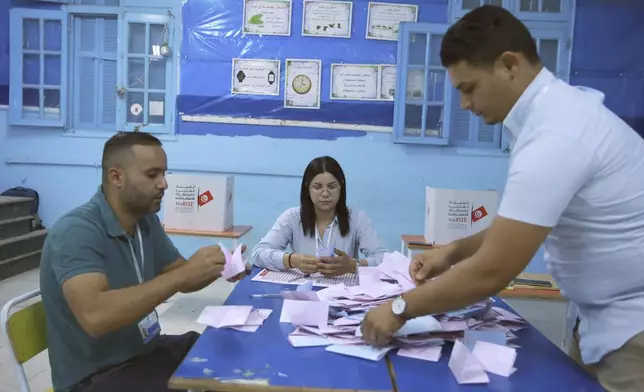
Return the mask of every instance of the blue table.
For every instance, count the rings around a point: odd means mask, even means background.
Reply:
[[[251,305],[257,308],[274,310],[258,331],[252,333],[226,329],[207,328],[170,379],[169,384],[171,388],[219,391],[265,391],[269,390],[292,391],[338,391],[392,391],[393,387],[387,362],[383,360],[376,362],[325,352],[324,347],[293,348],[286,338],[293,329],[292,325],[279,322],[283,300],[279,298],[252,299],[250,293],[275,293],[295,286],[253,282],[247,277],[239,282],[225,303],[229,305]],[[225,380],[255,380],[267,386],[226,383]],[[253,269],[252,277],[260,270]]]
[[[286,338],[294,327],[279,321],[283,300],[279,298],[252,299],[249,294],[262,293],[275,293],[295,286],[253,282],[246,276],[237,286],[226,301],[226,305],[251,305],[256,308],[273,309],[272,314],[256,332],[250,333],[226,329],[207,328],[170,379],[170,388],[218,391],[385,391],[412,392],[489,391],[508,392],[551,391],[586,392],[605,391],[602,387],[576,363],[532,326],[517,332],[516,344],[520,345],[515,366],[518,370],[508,378],[487,373],[491,383],[480,385],[459,385],[447,365],[452,347],[449,343],[444,345],[441,360],[437,363],[402,357],[393,352],[386,359],[376,362],[325,352],[323,347],[293,348]],[[265,386],[225,383],[226,380],[257,381]],[[498,298],[496,305],[513,310]],[[254,268],[252,277],[260,270]]]
[[[399,356],[394,353],[388,356],[394,370],[392,376],[399,392],[419,392],[436,391],[445,392],[490,391],[507,392],[554,391],[577,392],[596,392],[605,391],[600,384],[574,361],[531,325],[516,333],[517,339],[512,342],[522,347],[517,349],[517,356],[515,364],[516,371],[508,378],[487,373],[490,380],[489,384],[473,385],[459,385],[448,367],[448,363],[453,345],[446,343],[443,347],[441,359],[438,363],[428,362]],[[495,305],[513,311],[510,307],[497,297]]]

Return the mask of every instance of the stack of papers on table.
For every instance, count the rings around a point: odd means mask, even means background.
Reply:
[[[456,311],[420,317],[410,320],[396,333],[390,346],[377,348],[367,345],[362,338],[360,324],[368,310],[391,300],[414,287],[408,272],[410,259],[397,252],[386,254],[382,264],[377,267],[367,267],[367,272],[359,271],[360,284],[356,286],[336,285],[314,292],[307,288],[300,286],[297,291],[282,294],[285,298],[280,321],[292,323],[296,328],[287,338],[294,347],[327,346],[326,351],[378,361],[390,350],[398,349],[397,355],[428,361],[439,361],[444,341],[456,342],[460,345],[477,358],[490,357],[489,352],[513,350],[517,347],[507,343],[517,337],[512,333],[528,325],[522,318],[504,309],[493,306],[494,300],[488,299]]]
[[[255,332],[264,322],[270,316],[272,309],[256,309],[251,306],[206,306],[198,318],[197,323],[209,326],[215,328],[230,328],[241,331],[248,332]]]

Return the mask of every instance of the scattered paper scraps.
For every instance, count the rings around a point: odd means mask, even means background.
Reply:
[[[494,306],[494,299],[489,299],[452,312],[425,316],[410,320],[395,334],[391,345],[383,348],[374,348],[366,344],[362,338],[360,324],[368,310],[397,297],[415,286],[408,273],[410,259],[398,252],[386,254],[382,264],[376,267],[361,267],[359,271],[360,283],[356,286],[348,286],[342,283],[330,286],[314,292],[311,286],[300,285],[297,290],[282,294],[285,298],[280,321],[289,322],[297,328],[287,337],[293,347],[314,347],[325,346],[329,352],[377,361],[390,351],[397,349],[397,355],[433,362],[440,361],[444,342],[454,342],[449,364],[458,382],[469,383],[490,382],[485,372],[511,375],[517,348],[509,342],[516,338],[514,332],[526,327],[528,323],[519,316],[502,308]],[[369,269],[361,273],[362,268]]]

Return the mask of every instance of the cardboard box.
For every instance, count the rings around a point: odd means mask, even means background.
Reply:
[[[168,188],[164,197],[163,216],[163,222],[166,229],[202,231],[228,231],[234,226],[233,212],[234,176],[199,175],[167,174],[166,179],[168,183]]]
[[[426,187],[425,231],[424,236],[426,242],[435,245],[444,245],[458,239],[472,235],[488,227],[497,213],[499,202],[498,192],[493,190],[466,190],[442,189]]]

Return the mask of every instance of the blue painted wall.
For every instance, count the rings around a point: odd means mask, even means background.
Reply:
[[[423,233],[424,186],[463,188],[491,188],[502,190],[507,170],[507,156],[465,155],[430,147],[391,144],[391,135],[371,133],[359,137],[339,132],[336,140],[306,140],[294,138],[299,134],[327,133],[323,130],[290,128],[277,139],[260,135],[273,133],[274,128],[212,124],[179,124],[180,128],[194,135],[180,135],[174,140],[165,141],[171,170],[223,173],[236,175],[235,219],[238,224],[250,224],[256,227],[244,242],[252,246],[270,227],[283,210],[297,204],[301,173],[312,157],[328,154],[336,157],[344,167],[348,178],[348,199],[350,203],[363,209],[372,217],[378,231],[392,249],[400,249],[400,233]],[[41,211],[45,225],[50,225],[65,212],[88,199],[100,182],[100,156],[104,139],[62,136],[59,130],[33,129],[7,127],[6,110],[0,109],[0,189],[22,184],[37,189],[41,195]],[[644,60],[637,38],[644,36],[644,26],[637,26],[636,21],[644,16],[643,2],[621,1],[609,6],[608,1],[584,0],[578,5],[572,66],[572,82],[592,86],[606,92],[608,105],[631,123],[641,127],[644,116]],[[8,65],[7,0],[0,0],[0,103],[8,101],[2,87],[8,83],[7,72]],[[176,238],[177,245],[187,256],[208,240],[192,238]],[[528,269],[532,271],[546,271],[539,254]],[[600,22],[609,23],[611,27],[597,28]],[[61,181],[70,181],[63,187]],[[232,134],[245,136],[224,136]]]

